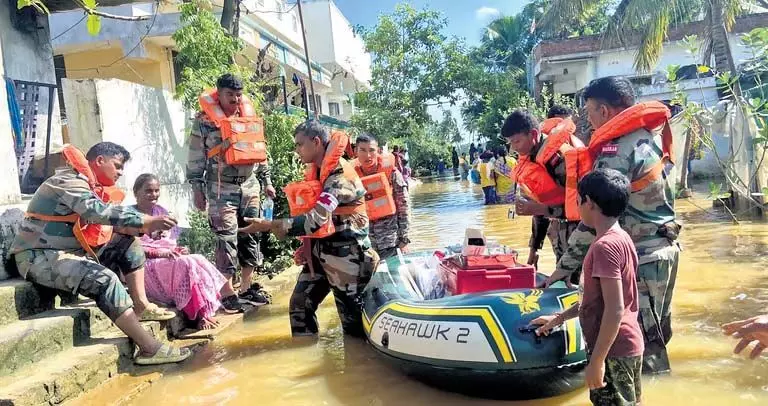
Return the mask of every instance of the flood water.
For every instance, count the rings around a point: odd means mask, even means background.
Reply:
[[[230,330],[176,372],[166,376],[129,404],[136,405],[360,405],[367,406],[414,405],[589,405],[587,391],[582,389],[561,397],[527,402],[484,401],[433,389],[414,381],[383,365],[363,341],[343,338],[332,299],[327,300],[319,311],[322,333],[318,342],[293,340],[290,335],[287,312],[289,290],[275,295],[275,304],[260,310],[256,318]],[[730,354],[736,341],[723,336],[718,326],[722,323],[768,311],[768,228],[765,223],[743,223],[735,227],[725,218],[698,208],[711,206],[702,199],[692,202],[678,200],[678,214],[685,224],[681,238],[684,248],[674,300],[674,335],[670,350],[673,372],[672,376],[643,380],[643,405],[768,405],[768,357],[754,361]],[[507,219],[507,205],[483,207],[481,190],[466,183],[450,181],[424,184],[416,188],[413,199],[412,249],[420,249],[458,243],[467,226],[482,226],[489,237],[520,250],[521,257],[526,258],[531,218]],[[540,268],[548,273],[554,265],[554,257],[547,241],[540,260]],[[90,400],[94,404],[108,404],[109,399]]]

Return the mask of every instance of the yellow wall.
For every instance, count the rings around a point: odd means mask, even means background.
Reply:
[[[148,86],[172,91],[174,87],[172,64],[170,54],[167,49],[147,42],[145,46],[147,51],[147,58],[142,59],[130,58],[119,59],[124,55],[118,43],[112,47],[65,54],[64,56],[67,78],[74,79],[119,79]]]

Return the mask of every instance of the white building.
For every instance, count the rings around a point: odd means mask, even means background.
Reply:
[[[570,39],[542,41],[533,50],[529,72],[529,85],[537,97],[544,86],[560,94],[573,96],[595,78],[618,75],[628,77],[635,85],[640,100],[669,100],[673,97],[666,80],[666,72],[669,65],[689,66],[686,70],[695,72],[695,65],[701,62],[699,55],[691,55],[682,40],[687,36],[702,32],[702,21],[672,28],[668,34],[668,41],[664,43],[663,53],[650,73],[639,73],[634,70],[633,64],[639,43],[639,37],[628,38],[629,46],[606,48],[600,36],[589,36]],[[768,26],[768,13],[748,15],[737,19],[729,38],[732,53],[737,64],[751,56],[748,49],[740,42],[740,35],[755,28]],[[715,80],[712,76],[696,79],[695,73],[690,79],[684,80],[680,83],[688,93],[690,101],[706,102],[710,107],[719,101]]]
[[[140,3],[116,7],[99,7],[102,11],[118,15],[150,17],[141,21],[102,20],[100,33],[95,37],[88,34],[82,12],[77,11],[57,13],[50,16],[51,34],[59,76],[71,79],[119,79],[171,91],[175,88],[181,67],[177,63],[172,35],[180,26],[178,6],[167,3]],[[349,119],[352,113],[349,94],[360,88],[367,88],[370,75],[370,57],[365,52],[359,39],[354,38],[349,24],[331,1],[306,4],[305,19],[310,44],[313,85],[317,99],[309,101],[311,109],[341,120]],[[292,81],[294,74],[301,80],[309,81],[298,14],[296,4],[287,4],[285,0],[246,0],[241,3],[240,36],[246,44],[246,54],[254,58],[260,50],[267,48],[267,66],[262,66],[274,74],[275,85],[280,87],[280,74],[285,73],[289,105],[300,106],[302,102],[298,88]],[[223,0],[214,0],[214,11],[220,16]],[[344,53],[328,52],[329,47],[343,49]],[[319,58],[315,57],[312,44],[317,44]],[[322,13],[321,5],[334,12]],[[344,42],[327,44],[324,40]]]

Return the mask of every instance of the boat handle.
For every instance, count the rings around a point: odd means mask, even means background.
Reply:
[[[520,333],[530,333],[534,334],[536,344],[541,344],[542,340],[541,341],[541,336],[537,335],[535,332],[538,327],[538,326],[527,325],[519,328]]]

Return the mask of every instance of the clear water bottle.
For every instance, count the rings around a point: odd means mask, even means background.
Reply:
[[[266,199],[262,205],[262,217],[264,220],[271,221],[273,218],[273,213],[274,203],[272,199],[273,198],[266,198]]]

